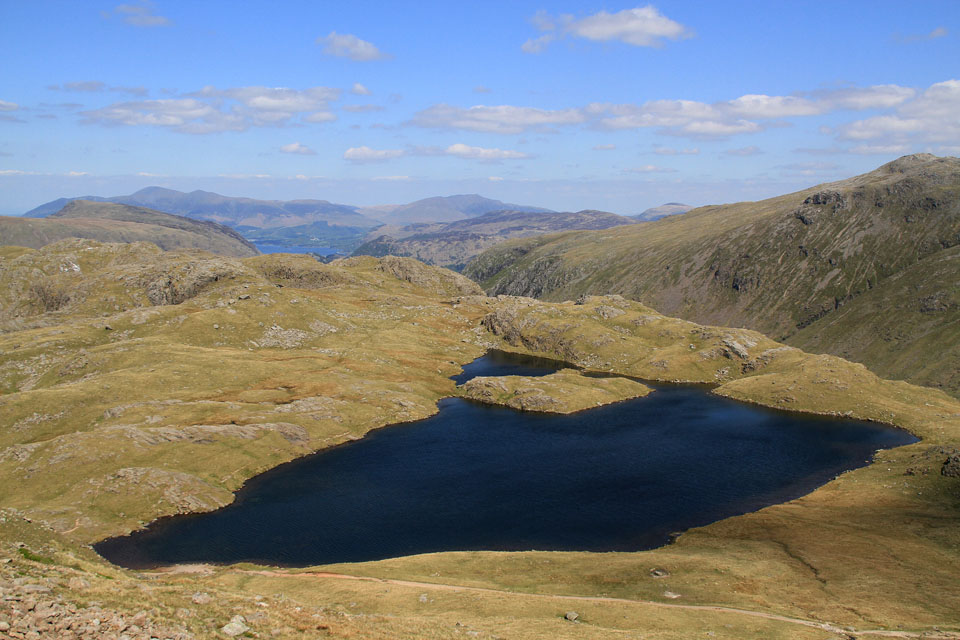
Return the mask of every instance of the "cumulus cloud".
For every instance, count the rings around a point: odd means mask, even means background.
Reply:
[[[179,98],[123,102],[109,105],[100,109],[82,112],[86,123],[108,125],[151,126],[167,128],[184,133],[202,134],[229,131],[244,131],[252,127],[284,126],[298,121],[313,123],[335,120],[336,116],[328,110],[328,102],[339,98],[340,90],[324,87],[315,87],[302,90],[253,86],[221,89],[208,85],[201,90]]]
[[[363,40],[352,34],[339,34],[332,30],[328,36],[316,38],[316,43],[324,46],[323,53],[330,56],[348,58],[355,61],[371,61],[387,59],[391,56],[380,51],[374,44]]]
[[[529,53],[538,53],[544,50],[550,42],[563,37],[574,37],[599,42],[619,41],[630,45],[644,47],[661,47],[665,40],[676,40],[693,36],[691,31],[681,24],[666,17],[651,5],[615,12],[614,14],[603,11],[578,19],[569,14],[563,14],[555,18],[542,11],[537,13],[531,21],[540,31],[547,32],[540,36],[529,40],[522,46],[522,50]]]
[[[135,4],[123,4],[116,6],[114,11],[122,17],[123,22],[130,25],[140,27],[161,27],[173,25],[172,21],[165,17],[155,13],[154,4],[148,0],[142,0]]]
[[[316,151],[315,151],[309,147],[298,142],[294,142],[289,144],[283,145],[280,147],[280,151],[288,154],[311,155],[316,155]]]
[[[678,99],[653,100],[642,104],[620,104],[596,103],[586,106],[585,111],[601,128],[612,129],[658,128],[664,134],[695,138],[724,138],[736,135],[760,132],[785,118],[814,116],[841,110],[887,109],[908,103],[916,94],[915,89],[893,85],[878,85],[869,87],[826,90],[787,96],[771,96],[763,94],[748,94],[730,100],[711,103]]]
[[[491,133],[515,134],[534,129],[542,129],[552,125],[573,124],[583,122],[587,117],[578,109],[548,110],[529,107],[521,107],[505,105],[497,106],[488,106],[480,105],[464,108],[443,104],[438,104],[416,113],[410,124],[426,128],[467,130]]]
[[[0,100],[0,111],[6,111],[6,112],[19,110],[20,106],[16,103],[3,100]]]
[[[372,95],[371,91],[361,83],[358,82],[353,85],[350,92],[355,95],[366,96]]]
[[[364,146],[348,148],[343,157],[347,160],[358,163],[381,162],[407,155],[405,151],[400,149],[389,149],[379,150]]]
[[[843,140],[862,142],[881,139],[883,145],[904,145],[911,142],[932,143],[947,145],[960,143],[960,120],[957,116],[960,111],[960,80],[953,79],[933,84],[913,99],[902,103],[892,113],[879,115],[849,123],[838,128],[838,137]]]

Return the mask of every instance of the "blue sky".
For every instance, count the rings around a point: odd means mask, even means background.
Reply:
[[[275,199],[314,198],[361,205],[407,202],[427,196],[469,193],[562,210],[593,208],[629,214],[669,201],[704,204],[763,198],[863,172],[908,152],[960,155],[960,2],[659,2],[655,4],[515,1],[502,3],[398,2],[140,2],[0,1],[0,214],[16,214],[59,196],[126,194],[148,185]]]

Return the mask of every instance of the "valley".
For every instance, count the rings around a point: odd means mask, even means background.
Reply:
[[[64,240],[36,250],[3,248],[0,380],[4,436],[0,448],[0,548],[0,587],[16,601],[68,602],[82,619],[95,605],[111,619],[154,621],[190,638],[211,636],[238,614],[251,632],[293,638],[310,629],[366,637],[450,637],[465,628],[486,636],[541,637],[545,629],[559,637],[615,637],[626,628],[678,639],[710,629],[718,637],[796,637],[846,628],[917,634],[957,628],[956,478],[944,471],[960,447],[960,403],[939,391],[881,379],[862,366],[832,356],[808,354],[748,330],[706,326],[662,315],[649,307],[617,296],[584,297],[577,305],[509,296],[487,297],[465,277],[406,258],[355,257],[325,265],[305,256],[271,255],[240,259],[199,253],[164,252],[146,245]],[[633,553],[459,551],[297,570],[205,565],[145,573],[119,569],[93,554],[87,544],[143,527],[160,516],[211,510],[227,504],[246,479],[284,462],[361,437],[370,430],[434,415],[439,400],[459,393],[450,377],[491,347],[552,358],[593,371],[657,380],[711,383],[718,395],[775,408],[875,421],[907,429],[921,442],[876,454],[874,464],[842,474],[807,496],[687,531],[669,546]],[[59,307],[49,310],[29,290],[37,271],[71,293]],[[563,618],[573,607],[581,623]],[[329,573],[377,580],[344,580]]]

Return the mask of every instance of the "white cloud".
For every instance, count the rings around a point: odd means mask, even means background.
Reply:
[[[770,119],[797,116],[815,115],[822,112],[823,107],[809,100],[793,96],[771,96],[759,94],[748,94],[727,102],[718,104],[717,108],[733,115],[748,118]]]
[[[562,37],[576,37],[598,42],[618,41],[635,46],[648,47],[661,47],[665,40],[676,40],[693,36],[690,30],[679,23],[666,17],[651,5],[610,13],[604,11],[579,19],[569,14],[564,14],[554,18],[543,11],[538,12],[531,21],[539,30],[547,33],[527,41],[521,48],[527,53],[539,53],[552,41]]]
[[[658,146],[654,148],[654,153],[658,155],[670,156],[679,155],[699,155],[700,151],[699,148],[676,149],[669,147]]]
[[[682,25],[664,16],[651,5],[623,10],[612,14],[602,11],[582,19],[573,21],[566,25],[566,31],[577,36],[596,41],[608,41],[615,40],[636,46],[651,47],[662,46],[664,39],[676,40],[690,35],[689,31]]]
[[[934,84],[915,97],[897,107],[893,113],[875,116],[841,126],[838,130],[838,137],[843,140],[864,141],[882,139],[882,145],[903,145],[911,142],[943,144],[947,145],[960,143],[960,94],[960,80],[953,79]]]
[[[639,167],[628,168],[623,171],[631,173],[649,174],[650,173],[673,173],[678,171],[675,169],[654,165],[644,165]]]
[[[746,147],[725,150],[723,154],[728,156],[745,157],[762,154],[763,152],[759,147],[751,145]]]
[[[614,144],[598,144],[593,147],[593,150],[612,150],[616,149],[616,145]]]
[[[298,142],[295,142],[288,144],[280,146],[280,151],[288,154],[311,155],[316,155],[315,151],[309,147]]]
[[[16,103],[3,100],[0,100],[0,111],[14,111],[19,110],[20,106]]]
[[[467,144],[458,143],[449,146],[445,150],[445,154],[448,155],[468,159],[476,159],[490,161],[495,161],[507,159],[522,159],[531,157],[528,154],[511,150],[503,150],[496,148],[485,148],[465,145]]]
[[[357,82],[353,86],[350,91],[354,95],[366,96],[373,95],[371,91],[361,83]]]
[[[104,108],[82,112],[86,122],[107,125],[152,126],[167,128],[184,133],[202,134],[229,131],[244,131],[252,127],[289,125],[301,116],[302,121],[311,123],[335,120],[336,116],[328,111],[328,102],[339,98],[340,90],[326,87],[315,87],[302,90],[253,86],[221,89],[208,85],[201,90],[179,98],[124,102],[112,104]]]
[[[386,181],[390,182],[395,181],[408,181],[412,178],[410,176],[402,175],[392,175],[388,176],[378,176],[371,178],[371,180],[378,181]]]
[[[133,26],[144,27],[156,27],[169,26],[173,24],[168,18],[155,14],[153,3],[148,0],[142,0],[136,4],[122,4],[115,7],[115,12],[123,16],[123,21]]]
[[[316,38],[316,43],[324,46],[323,53],[335,57],[344,57],[356,61],[371,61],[385,59],[391,57],[379,50],[374,44],[363,40],[352,34],[340,34],[332,30],[328,36]]]
[[[504,178],[499,176],[489,176],[487,181],[494,182],[500,182],[504,180]]]
[[[479,105],[468,108],[457,107],[445,104],[438,104],[416,113],[411,123],[417,126],[428,128],[467,130],[492,133],[514,134],[533,129],[540,129],[553,125],[573,124],[582,122],[587,118],[579,109],[547,110],[529,107]]]
[[[822,111],[841,109],[861,110],[893,108],[915,97],[916,91],[912,88],[895,85],[875,85],[868,87],[830,90],[811,92],[810,95],[823,105]]]
[[[91,175],[87,172],[79,171],[70,171],[65,174],[65,175],[69,177],[81,177]]]
[[[530,39],[525,42],[521,46],[521,50],[527,53],[536,54],[540,53],[545,50],[547,46],[558,37],[552,33],[547,33],[536,38]]]
[[[357,163],[380,162],[404,156],[406,152],[400,149],[391,149],[379,150],[364,146],[349,148],[344,154],[344,159]]]

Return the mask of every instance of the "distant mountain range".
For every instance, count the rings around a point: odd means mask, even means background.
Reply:
[[[634,219],[606,212],[587,210],[573,213],[546,212],[542,211],[496,211],[463,220],[447,223],[415,224],[400,228],[377,228],[368,235],[374,236],[355,250],[353,254],[378,256],[391,255],[414,257],[426,263],[461,270],[474,256],[504,240],[578,229],[604,229],[616,226],[636,224]],[[381,230],[387,230],[388,234],[381,234]]]
[[[224,196],[215,193],[199,190],[187,193],[160,187],[147,187],[129,195],[109,197],[86,196],[80,199],[91,201],[110,202],[145,207],[159,211],[202,220],[210,220],[233,227],[242,226],[265,228],[301,225],[322,220],[332,225],[353,226],[365,228],[371,228],[381,223],[358,213],[356,207],[331,203],[323,200],[306,200],[276,201]],[[45,217],[58,211],[69,202],[79,198],[61,198],[42,205],[24,214],[25,217]]]
[[[675,202],[671,202],[655,207],[649,208],[639,214],[628,216],[639,221],[654,221],[668,216],[682,214],[695,208],[690,205]]]
[[[898,159],[864,175],[757,202],[702,207],[653,222],[598,231],[583,231],[507,241],[476,257],[463,272],[483,285],[488,293],[532,296],[552,300],[574,299],[583,294],[619,294],[647,303],[661,312],[706,324],[750,327],[807,350],[827,352],[865,363],[881,375],[939,387],[960,396],[960,212],[960,159],[919,154]]]
[[[194,219],[214,221],[237,229],[246,237],[254,241],[289,246],[332,247],[348,253],[360,244],[371,229],[383,226],[393,228],[416,223],[450,222],[469,218],[500,210],[549,213],[549,209],[512,204],[476,195],[460,195],[427,198],[407,204],[366,207],[332,203],[324,200],[302,200],[280,201],[227,196],[200,190],[187,193],[160,187],[147,187],[129,195],[108,197],[86,196],[79,198],[61,198],[41,205],[23,214],[29,218],[44,218],[57,212],[74,200],[115,203],[138,206]]]
[[[390,225],[399,226],[428,222],[452,222],[485,214],[494,211],[509,211],[551,213],[549,209],[512,204],[476,195],[455,195],[451,196],[426,198],[406,205],[385,205],[360,209],[361,213]]]
[[[215,222],[194,220],[141,207],[102,201],[71,200],[60,210],[42,219],[22,217],[0,217],[0,245],[11,245],[38,248],[59,240],[72,237],[87,238],[107,242],[151,242],[166,250],[194,248],[234,257],[247,257],[260,254],[255,246],[234,230]]]

